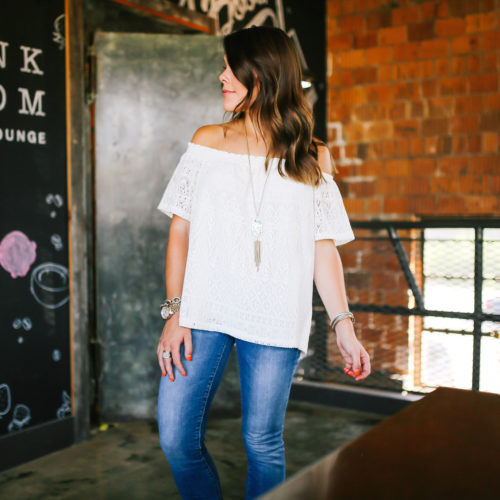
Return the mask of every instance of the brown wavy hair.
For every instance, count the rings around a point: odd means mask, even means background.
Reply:
[[[253,26],[226,35],[223,40],[224,50],[230,67],[234,75],[248,90],[244,99],[238,103],[231,115],[230,123],[244,117],[245,109],[256,123],[260,133],[264,136],[263,129],[270,138],[265,164],[266,171],[270,160],[273,156],[285,160],[285,171],[288,176],[296,181],[317,186],[322,181],[322,173],[318,161],[318,145],[325,143],[313,137],[314,119],[312,111],[307,102],[301,85],[302,79],[302,69],[294,43],[284,31],[278,28],[265,26]],[[250,107],[254,87],[258,88],[257,97]],[[281,160],[277,171],[284,177]],[[337,171],[332,160],[333,170]]]

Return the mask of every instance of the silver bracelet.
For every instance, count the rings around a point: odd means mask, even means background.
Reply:
[[[333,331],[335,331],[335,327],[338,322],[346,318],[350,318],[351,319],[353,324],[355,323],[354,314],[353,316],[352,312],[346,311],[348,312],[342,312],[336,315],[333,319],[330,325]]]

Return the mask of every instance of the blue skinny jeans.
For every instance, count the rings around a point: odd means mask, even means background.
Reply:
[[[172,383],[167,376],[161,378],[158,401],[158,422],[161,447],[170,465],[178,490],[184,500],[218,500],[223,498],[217,469],[204,444],[204,438],[208,412],[221,379],[234,343],[236,348],[240,378],[243,440],[248,460],[245,500],[252,500],[285,480],[285,457],[283,435],[284,419],[294,372],[299,362],[300,350],[293,348],[274,347],[241,340],[220,332],[192,329],[193,356],[191,361],[184,361],[184,344],[181,345],[181,358],[186,371],[184,377],[172,363],[175,379]]]

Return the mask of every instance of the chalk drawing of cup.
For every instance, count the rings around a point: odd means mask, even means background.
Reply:
[[[28,424],[31,418],[31,412],[28,406],[21,404],[17,404],[14,409],[12,419],[8,426],[8,431],[10,432],[22,429],[26,425]]]
[[[54,309],[60,307],[66,303],[69,299],[68,271],[66,267],[52,262],[48,262],[39,265],[31,272],[30,291],[39,304],[49,309]]]
[[[15,230],[5,235],[0,244],[0,264],[13,278],[26,276],[32,264],[36,258],[36,243],[30,240],[23,232]]]

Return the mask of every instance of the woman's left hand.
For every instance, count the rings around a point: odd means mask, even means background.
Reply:
[[[344,368],[344,372],[352,377],[357,381],[365,379],[371,372],[370,358],[367,352],[356,337],[352,329],[347,329],[337,328],[337,344],[346,364]]]

